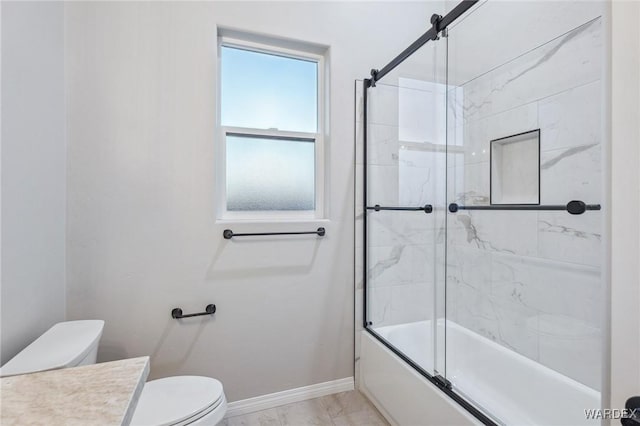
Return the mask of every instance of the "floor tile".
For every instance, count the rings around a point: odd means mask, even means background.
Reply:
[[[336,417],[332,419],[335,426],[387,426],[390,424],[379,414],[373,410],[364,410],[362,411],[356,412]]]
[[[278,415],[282,425],[287,426],[329,426],[333,425],[331,419],[320,398],[303,401],[282,406],[277,408]]]
[[[331,417],[333,418],[349,414],[366,410],[373,408],[370,402],[358,391],[354,390],[355,391],[343,392],[322,397],[321,399]]]
[[[349,391],[314,399],[290,404],[253,413],[226,418],[218,426],[334,426],[388,426],[389,424],[368,399],[358,391]]]
[[[277,409],[274,408],[247,414],[228,418],[223,426],[281,426],[281,423],[279,419]]]

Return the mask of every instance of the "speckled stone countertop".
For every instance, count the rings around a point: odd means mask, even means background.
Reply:
[[[2,426],[17,425],[79,425],[86,426],[129,425],[149,371],[149,356],[116,361],[72,368],[6,377],[0,379],[0,422]]]

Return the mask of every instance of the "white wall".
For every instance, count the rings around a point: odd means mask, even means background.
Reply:
[[[2,232],[1,347],[0,362],[4,363],[53,324],[64,319],[65,302],[65,140],[63,26],[63,4],[55,2],[6,2],[2,1],[2,118]]]
[[[640,304],[640,243],[640,228],[638,224],[638,211],[640,207],[640,177],[638,165],[640,161],[640,127],[638,123],[640,112],[640,32],[638,28],[640,17],[640,3],[627,1],[615,1],[611,3],[610,52],[610,83],[611,97],[610,111],[611,135],[610,168],[611,236],[610,242],[611,290],[611,353],[610,358],[611,370],[610,393],[610,408],[622,408],[627,398],[640,394],[640,315],[638,311]]]
[[[284,2],[189,2],[119,3],[70,2],[66,4],[66,51],[68,110],[68,318],[102,318],[107,321],[99,358],[103,360],[147,354],[152,356],[152,377],[180,374],[203,374],[221,378],[231,401],[353,375],[354,113],[354,79],[366,77],[370,68],[382,66],[424,31],[435,6],[429,3]],[[328,181],[328,221],[293,224],[228,224],[215,222],[215,179],[214,160],[216,97],[216,25],[295,39],[330,46],[330,136],[327,147]],[[238,231],[307,230],[323,225],[327,230],[326,238],[268,238],[257,240],[223,240],[221,234],[226,227]],[[214,319],[171,320],[169,311],[178,305],[187,312],[201,310],[211,301],[219,307]]]

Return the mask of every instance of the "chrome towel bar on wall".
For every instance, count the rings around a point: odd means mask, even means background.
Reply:
[[[579,215],[587,211],[601,210],[600,204],[587,204],[582,201],[575,200],[563,205],[473,205],[469,206],[459,205],[456,203],[449,204],[449,212],[454,213],[460,210],[526,210],[549,211],[566,211],[574,215]]]
[[[235,233],[230,229],[224,229],[223,234],[224,239],[231,239],[235,237],[254,236],[263,236],[286,235],[301,235],[314,234],[322,237],[326,235],[326,231],[324,227],[319,227],[316,231],[296,232],[278,232],[256,233]]]
[[[177,319],[193,317],[200,316],[211,315],[215,314],[216,310],[216,306],[213,304],[209,304],[205,307],[205,311],[203,312],[188,314],[183,314],[182,308],[174,308],[171,312],[172,318]]]

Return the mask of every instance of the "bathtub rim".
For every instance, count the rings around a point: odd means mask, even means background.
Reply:
[[[386,340],[366,323],[362,330],[367,332],[383,345],[387,348],[418,373],[430,382],[437,388],[478,420],[483,424],[489,426],[499,426],[500,424],[487,413],[481,410],[466,399],[460,394],[453,390],[450,382],[440,376],[435,376],[431,374],[418,364],[412,360]]]

